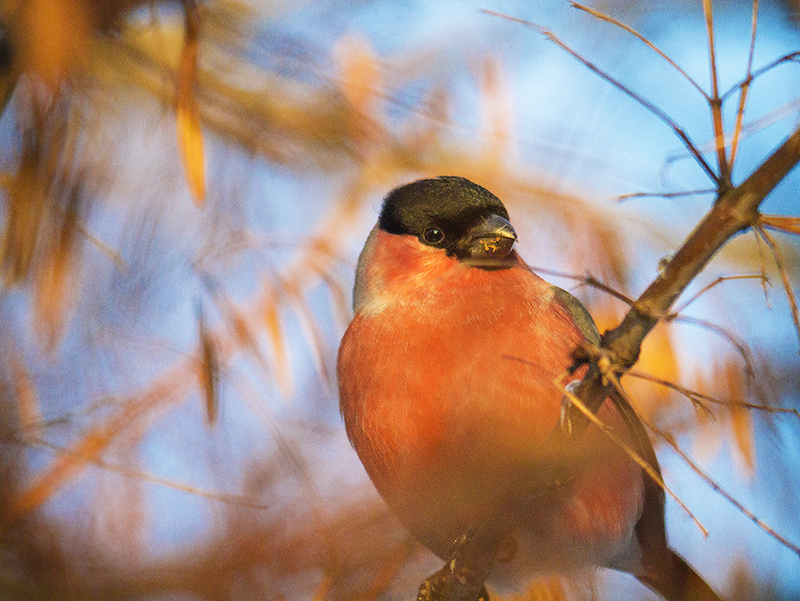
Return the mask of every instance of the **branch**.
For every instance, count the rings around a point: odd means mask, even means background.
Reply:
[[[675,301],[718,251],[729,239],[752,225],[758,219],[758,207],[779,182],[793,169],[800,159],[800,127],[740,185],[722,194],[711,209],[668,262],[659,275],[633,305],[619,326],[602,336],[601,351],[608,356],[618,373],[624,373],[636,363],[644,338],[667,313]],[[598,367],[593,363],[575,393],[594,412],[598,411],[611,389]],[[573,433],[584,429],[589,423],[582,415],[574,415]]]

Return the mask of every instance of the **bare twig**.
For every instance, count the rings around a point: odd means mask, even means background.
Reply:
[[[602,78],[637,102],[672,129],[707,175],[717,186],[721,180],[683,129],[679,127],[677,123],[662,110],[635,92],[618,80],[595,65],[565,43],[551,31],[541,26],[526,20],[490,10],[482,10],[485,14],[497,17],[529,27],[535,30],[580,62],[589,69]]]
[[[679,393],[691,401],[694,406],[702,408],[707,414],[713,417],[713,413],[704,403],[706,402],[727,407],[738,407],[778,414],[792,414],[800,419],[800,410],[794,408],[778,407],[767,405],[750,403],[745,401],[737,401],[729,399],[721,399],[687,388],[676,383],[665,380],[649,374],[631,369],[625,375],[651,382],[664,387],[669,388]]]
[[[618,196],[615,200],[620,201],[636,198],[674,198],[708,194],[717,192],[717,189],[699,189],[701,190],[696,190],[673,192],[651,193],[643,192],[626,194]]]
[[[730,167],[727,159],[722,114],[722,101],[719,95],[718,84],[718,73],[716,63],[716,58],[713,17],[713,0],[702,0],[703,8],[706,24],[709,48],[712,93],[709,102],[712,113],[713,126],[715,137],[715,146],[718,163],[718,183],[722,192],[731,186],[730,177]]]
[[[789,62],[797,61],[800,57],[800,51],[794,51],[776,59],[752,73],[748,80],[752,83],[757,78],[780,65]],[[723,101],[737,90],[744,86],[747,80],[744,80],[726,91],[721,97]]]
[[[691,84],[706,100],[710,102],[711,98],[699,85],[696,81],[692,78],[668,56],[644,36],[629,26],[599,11],[595,10],[571,0],[570,4],[575,8],[588,13],[598,19],[614,25],[626,31],[641,41],[662,58]]]
[[[790,307],[795,328],[800,341],[800,313],[795,295],[786,269],[784,263],[781,251],[774,239],[759,221],[754,226],[756,232],[762,238],[769,248],[772,254],[782,281],[783,285]]]
[[[750,380],[755,376],[754,365],[751,352],[747,343],[730,331],[717,324],[702,319],[679,315],[672,313],[666,318],[670,321],[675,321],[697,326],[715,332],[730,342],[737,350],[742,357],[745,363],[745,372]]]
[[[532,266],[531,269],[537,273],[543,273],[548,275],[577,281],[582,285],[586,285],[599,290],[623,302],[629,306],[633,305],[635,301],[624,294],[608,286],[597,279],[589,273],[583,276],[539,267]]]
[[[741,86],[741,90],[731,146],[730,157],[730,164],[732,170],[735,163],[742,126],[743,118],[750,84],[752,81],[752,68],[753,64],[758,17],[759,0],[753,0],[751,33],[750,46],[746,76]]]
[[[609,371],[604,374],[611,382],[617,391],[636,411],[637,415],[645,426],[657,435],[664,439],[690,468],[696,474],[713,489],[762,530],[774,538],[782,544],[800,556],[800,546],[796,545],[778,533],[770,526],[756,516],[724,489],[714,480],[678,445],[673,436],[663,431],[654,424],[649,419],[636,409],[636,405],[631,398],[624,390],[615,375]]]
[[[688,300],[674,310],[674,314],[680,314],[689,306],[700,297],[711,289],[724,282],[737,280],[756,279],[761,280],[764,284],[769,282],[768,278],[763,274],[752,274],[732,276],[721,276],[709,284],[705,286]]]
[[[85,462],[98,468],[146,483],[225,503],[234,504],[250,508],[265,509],[270,506],[241,495],[209,491],[192,485],[182,483],[141,470],[126,467],[108,462],[96,456],[87,458],[75,450],[40,439],[30,441],[13,440],[17,443],[36,446],[47,450],[55,455],[68,455],[73,457],[78,461]]]

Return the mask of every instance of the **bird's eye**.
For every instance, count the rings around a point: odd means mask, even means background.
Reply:
[[[437,244],[443,240],[445,236],[443,231],[441,229],[434,227],[424,230],[422,237],[424,242],[428,244],[433,245]]]

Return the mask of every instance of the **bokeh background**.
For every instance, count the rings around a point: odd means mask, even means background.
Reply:
[[[408,599],[439,562],[406,535],[375,494],[346,438],[337,413],[335,351],[348,320],[355,261],[385,194],[393,187],[424,176],[460,174],[489,188],[506,202],[520,236],[520,253],[546,277],[581,297],[604,330],[620,322],[626,304],[580,279],[588,275],[635,299],[714,201],[713,186],[668,125],[536,31],[487,10],[539,24],[675,120],[714,165],[712,111],[693,84],[633,35],[560,1],[272,1],[142,2],[134,0],[6,0],[1,3],[0,242],[0,599],[349,599]],[[783,274],[767,244],[749,232],[732,240],[678,302],[681,318],[657,326],[635,370],[707,395],[701,406],[661,384],[627,376],[626,387],[662,432],[672,436],[710,478],[788,542],[800,545],[800,346],[782,276],[797,290],[800,271],[797,221],[783,220],[785,232],[774,232]],[[800,557],[723,498],[654,433],[666,482],[708,531],[707,537],[675,502],[668,500],[668,533],[673,546],[730,600],[800,598]],[[709,47],[701,0],[650,2],[608,0],[590,5],[629,25],[660,48],[706,91],[710,91]],[[758,75],[750,86],[732,179],[740,183],[800,122],[800,66],[795,56]],[[733,133],[740,87],[748,72],[753,4],[738,0],[714,0],[715,56],[727,133]],[[603,572],[534,581],[524,599],[656,599],[630,577]],[[761,0],[753,62],[754,72],[800,49],[799,5],[791,0]],[[798,218],[800,174],[796,168],[767,199],[762,212]]]

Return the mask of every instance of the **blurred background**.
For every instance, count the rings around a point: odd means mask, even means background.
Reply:
[[[709,47],[701,0],[591,2],[591,6],[637,30],[682,68],[685,76],[629,32],[561,1],[279,1],[6,0],[0,3],[0,428],[0,599],[327,600],[413,599],[421,579],[440,567],[439,561],[409,538],[375,494],[339,423],[335,376],[336,348],[348,322],[355,261],[385,194],[396,186],[427,175],[459,174],[484,185],[506,202],[520,237],[520,254],[546,278],[580,296],[603,329],[614,327],[625,313],[626,304],[580,280],[588,274],[630,298],[638,296],[714,201],[713,184],[667,124],[530,27],[486,10],[538,24],[666,114],[687,133],[712,167],[715,163],[711,109],[697,86],[711,93]],[[800,345],[785,284],[799,288],[800,173],[796,168],[767,199],[762,212],[785,217],[769,241],[747,232],[729,243],[678,302],[681,317],[659,326],[646,341],[642,359],[625,382],[643,412],[752,515],[737,510],[657,435],[653,436],[667,483],[708,531],[707,536],[673,500],[667,502],[671,545],[729,600],[800,598],[800,556],[752,521],[755,515],[793,545],[800,545]],[[738,184],[800,123],[800,65],[794,52],[800,49],[800,5],[794,0],[761,0],[744,118],[731,177]],[[716,62],[726,133],[733,134],[741,87],[748,73],[753,5],[741,0],[714,0]],[[600,572],[534,582],[521,599],[656,599],[655,595],[622,573]],[[665,382],[703,394],[693,402]]]

